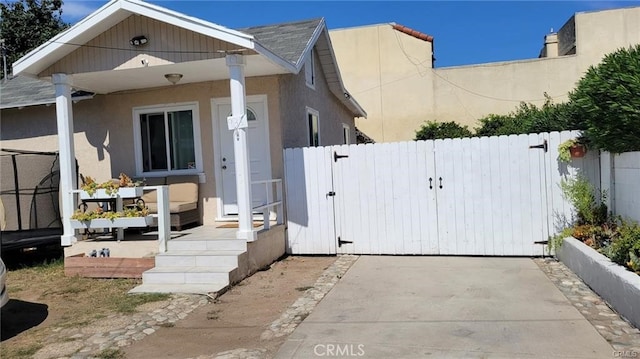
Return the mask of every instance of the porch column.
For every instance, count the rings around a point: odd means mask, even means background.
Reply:
[[[245,83],[244,68],[245,64],[243,56],[238,54],[228,54],[226,57],[226,63],[229,69],[230,79],[231,108],[232,112],[231,116],[227,119],[229,130],[233,131],[235,166],[239,229],[236,234],[236,238],[252,241],[257,239],[257,232],[253,230],[252,219],[252,213],[251,176],[249,156],[249,149],[247,139],[247,128]]]
[[[71,93],[71,79],[68,75],[61,73],[57,73],[52,76],[53,83],[55,87],[57,124],[59,148],[60,174],[60,184],[59,188],[61,201],[61,213],[63,228],[63,234],[61,238],[61,245],[68,246],[75,242],[75,230],[71,227],[70,220],[76,206],[74,193],[70,192],[77,187],[76,163],[75,159],[74,142],[73,115]]]

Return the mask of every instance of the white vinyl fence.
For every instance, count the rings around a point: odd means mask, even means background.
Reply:
[[[628,219],[640,222],[640,152],[629,152],[611,156],[613,155],[606,153],[602,153],[603,188],[608,192],[610,209],[616,214]]]
[[[573,213],[563,198],[559,186],[560,179],[582,171],[589,179],[599,180],[599,163],[597,154],[590,153],[582,159],[573,160],[568,165],[557,160],[557,147],[564,140],[575,137],[577,133],[569,131],[526,135],[474,138],[290,149],[285,149],[285,176],[288,231],[288,252],[296,254],[323,254],[346,253],[369,254],[454,255],[526,256],[543,255],[543,246],[534,242],[548,240]]]

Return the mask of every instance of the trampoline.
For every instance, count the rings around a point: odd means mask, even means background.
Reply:
[[[57,152],[41,152],[20,150],[0,149],[0,213],[0,242],[2,251],[22,250],[55,245],[60,246],[60,237],[63,232],[60,215],[59,186],[59,156]]]

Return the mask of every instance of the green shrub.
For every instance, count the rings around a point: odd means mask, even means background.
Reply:
[[[640,45],[628,48],[624,48],[605,56],[602,62],[596,66],[591,66],[583,77],[578,83],[576,88],[569,96],[572,107],[572,116],[584,122],[585,134],[592,147],[616,153],[640,150],[640,95]]]
[[[415,140],[428,140],[452,138],[471,137],[472,135],[471,131],[466,126],[462,126],[454,122],[440,122],[429,121],[424,124],[421,127],[416,133]]]
[[[608,210],[604,201],[606,198],[606,193],[603,191],[597,191],[593,185],[583,176],[579,176],[568,180],[563,179],[560,184],[564,196],[575,208],[577,217],[576,224],[579,225],[587,224],[594,225],[604,225],[608,220]]]
[[[619,236],[616,240],[612,241],[611,245],[604,251],[605,255],[611,259],[614,262],[624,266],[627,265],[633,269],[633,266],[637,265],[637,262],[630,266],[629,262],[632,262],[632,256],[637,260],[637,258],[640,254],[640,226],[636,223],[630,223],[624,222],[619,229]]]

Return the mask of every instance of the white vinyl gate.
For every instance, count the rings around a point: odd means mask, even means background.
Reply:
[[[340,253],[373,254],[529,256],[543,255],[543,245],[533,243],[546,240],[561,228],[561,222],[571,217],[573,211],[563,198],[559,186],[560,179],[581,171],[590,179],[599,181],[598,154],[590,153],[585,158],[574,160],[568,165],[557,160],[557,147],[563,141],[577,136],[576,132],[565,131],[539,134],[341,146],[285,149],[285,170],[288,252],[295,254],[331,254]]]

